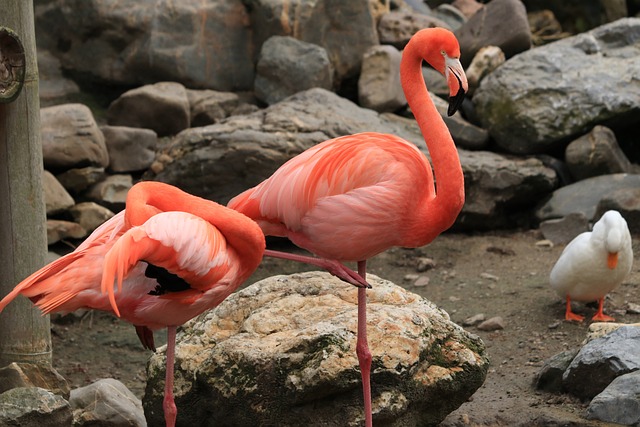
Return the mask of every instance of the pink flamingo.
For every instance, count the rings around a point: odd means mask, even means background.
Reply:
[[[190,195],[172,186],[156,182],[142,182],[132,187],[128,194],[125,209],[95,230],[75,251],[49,264],[25,279],[0,301],[0,311],[19,294],[29,297],[45,314],[55,312],[69,312],[82,308],[109,311],[135,325],[139,338],[145,347],[155,351],[152,330],[167,327],[166,373],[163,406],[167,426],[175,426],[177,414],[173,393],[173,381],[176,328],[190,319],[219,304],[251,275],[261,261],[265,244],[264,235],[254,221],[239,213],[213,202]]]
[[[320,258],[289,254],[268,250],[264,254],[304,262],[324,268],[341,279],[358,286],[358,327],[356,347],[363,383],[365,425],[372,426],[370,379],[371,354],[368,347],[366,333],[366,260],[393,246],[419,247],[427,244],[453,224],[464,203],[464,189],[463,174],[457,152],[450,133],[428,94],[422,73],[422,60],[426,61],[445,76],[450,88],[449,115],[453,115],[461,103],[468,87],[464,71],[459,60],[460,52],[457,40],[450,31],[440,28],[420,30],[412,38],[404,50],[400,69],[402,85],[409,105],[417,120],[432,158],[433,172],[428,160],[415,145],[393,135],[374,133],[363,133],[336,138],[320,143],[290,160],[265,181],[232,199],[227,206],[256,220],[266,235],[287,237],[296,245],[313,253]],[[358,274],[343,265],[345,261],[357,262]]]

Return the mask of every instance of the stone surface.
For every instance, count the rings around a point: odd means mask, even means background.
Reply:
[[[640,188],[621,188],[607,193],[601,198],[596,207],[594,217],[599,218],[608,210],[617,210],[626,220],[632,234],[640,233]]]
[[[42,108],[40,112],[43,158],[45,168],[51,171],[65,170],[70,168],[91,166],[106,167],[109,161],[108,155],[103,136],[96,123],[92,113],[87,106],[80,104],[63,104],[50,107]]]
[[[65,239],[80,239],[87,236],[87,231],[80,225],[74,222],[62,220],[47,219],[46,225],[47,229],[47,244],[51,245]]]
[[[357,291],[326,273],[309,272],[295,275],[270,277],[233,294],[215,309],[190,322],[179,336],[176,352],[176,400],[178,407],[191,408],[181,413],[183,424],[192,424],[207,417],[222,425],[362,425],[361,382],[355,350],[357,314]],[[372,275],[367,277],[373,287],[368,293],[368,337],[373,356],[372,377],[374,424],[393,420],[394,425],[435,425],[470,396],[483,383],[488,365],[482,342],[450,321],[447,314],[419,296]],[[155,354],[148,367],[148,384],[143,402],[149,424],[162,423],[163,354]],[[195,404],[207,400],[207,405]]]
[[[39,96],[42,107],[58,104],[66,102],[65,100],[71,97],[79,95],[80,89],[74,81],[63,76],[60,61],[52,54],[48,50],[38,49],[37,54],[39,85]]]
[[[406,11],[391,11],[381,17],[377,27],[380,39],[380,43],[384,45],[391,45],[400,50],[404,49],[410,38],[418,31],[425,28],[441,27],[451,29],[446,22],[431,15]]]
[[[553,356],[546,360],[534,379],[534,384],[537,389],[554,393],[559,393],[563,391],[562,376],[578,352],[577,350],[567,350]]]
[[[7,426],[35,427],[48,426],[68,426],[72,425],[72,413],[69,404],[64,398],[49,391],[38,387],[17,387],[0,394],[0,425]]]
[[[190,107],[185,87],[181,84],[174,82],[161,82],[143,86],[125,92],[109,106],[107,113],[108,124],[114,126],[124,126],[151,129],[159,136],[175,135],[190,126]]]
[[[126,200],[126,196],[129,190],[133,185],[132,175],[118,174],[109,176],[104,180],[99,182],[88,189],[86,193],[86,196],[93,201],[107,207],[113,211],[119,211],[123,209]]]
[[[599,394],[592,399],[587,410],[587,418],[600,420],[605,422],[614,423],[622,425],[631,425],[635,426],[640,425],[640,401],[638,397],[640,394],[640,371],[635,371],[616,378]]]
[[[298,92],[317,87],[331,90],[333,85],[333,69],[326,50],[320,46],[295,39],[289,36],[271,36],[262,46],[256,68],[256,77],[254,87],[255,94],[258,99],[270,105]]]
[[[626,18],[598,28],[587,33],[564,39],[524,52],[509,60],[484,79],[475,94],[473,100],[483,128],[487,129],[498,146],[511,153],[526,154],[547,152],[588,131],[596,124],[607,124],[615,133],[629,131],[636,126],[640,105],[636,102],[640,97],[640,80],[634,77],[640,75],[640,61],[635,61],[640,52],[640,18]]]
[[[42,175],[43,185],[43,189],[46,213],[48,215],[53,215],[58,214],[68,209],[74,205],[75,201],[53,174],[45,170],[44,170]]]
[[[104,136],[110,160],[109,166],[109,170],[116,173],[142,171],[148,168],[154,160],[157,143],[157,135],[153,130],[130,127],[118,126],[102,126],[101,130]]]
[[[28,363],[18,363],[14,362],[0,369],[0,394],[11,389],[21,387],[40,387],[64,398],[68,400],[70,393],[70,387],[66,380],[53,368],[41,365]]]
[[[576,213],[571,213],[561,218],[550,219],[540,223],[539,228],[545,239],[547,239],[555,244],[567,244],[582,232],[589,231],[589,219],[581,212],[574,212]]]
[[[105,168],[101,167],[86,167],[84,168],[73,168],[56,175],[57,180],[61,183],[66,190],[73,194],[77,194],[81,192],[100,181],[106,178]]]
[[[602,337],[590,341],[582,347],[563,374],[563,385],[566,390],[582,399],[591,399],[605,389],[615,378],[633,371],[640,369],[640,329],[632,326],[624,326]]]
[[[379,112],[393,112],[406,105],[407,101],[404,94],[400,80],[400,76],[399,72],[400,68],[401,54],[397,49],[390,45],[382,45],[372,47],[364,53],[361,73],[358,82],[358,95],[359,105],[365,108],[369,108]]]
[[[475,91],[484,77],[488,75],[505,62],[505,55],[499,47],[495,46],[484,46],[476,53],[467,69],[464,71],[467,77],[469,89],[467,96],[472,97]]]
[[[189,101],[190,107],[191,126],[194,127],[204,126],[215,123],[231,115],[240,105],[240,98],[238,94],[231,92],[224,92],[209,90],[197,90],[187,89],[187,96]]]
[[[72,390],[69,402],[73,410],[74,426],[92,426],[117,427],[122,426],[143,427],[147,426],[141,401],[119,381],[110,378],[99,380],[87,386]]]
[[[93,202],[81,202],[70,208],[69,211],[75,223],[78,223],[87,233],[91,233],[95,229],[110,218],[114,216],[113,212],[105,207]]]

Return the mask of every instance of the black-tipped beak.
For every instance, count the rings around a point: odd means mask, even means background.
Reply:
[[[462,104],[464,100],[465,94],[461,81],[457,74],[452,73],[458,81],[459,87],[458,91],[455,96],[449,96],[449,104],[447,112],[448,116],[451,116],[456,113]]]

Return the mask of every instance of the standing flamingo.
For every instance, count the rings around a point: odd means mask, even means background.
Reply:
[[[190,319],[219,304],[251,275],[261,261],[265,245],[264,235],[254,221],[239,213],[213,202],[190,195],[172,186],[156,182],[144,182],[134,185],[128,194],[125,209],[95,230],[75,251],[47,265],[18,284],[0,303],[0,311],[19,294],[29,297],[44,313],[73,311],[82,308],[110,311],[134,325],[145,348],[155,349],[151,330],[167,327],[167,337],[165,391],[163,406],[167,426],[174,426],[177,415],[173,394],[173,380],[176,328]]]
[[[571,311],[571,300],[587,302],[598,301],[599,308],[591,320],[598,321],[614,321],[615,319],[603,313],[604,300],[606,295],[622,283],[631,271],[633,261],[632,240],[626,221],[617,211],[611,210],[604,213],[600,220],[595,223],[592,231],[582,233],[572,240],[565,248],[550,273],[550,284],[562,298],[566,298],[565,320],[582,322],[585,318]]]
[[[371,353],[368,348],[366,333],[366,260],[393,246],[418,247],[427,244],[453,224],[464,203],[464,180],[459,158],[450,133],[428,94],[422,73],[422,61],[426,60],[447,79],[450,90],[449,116],[453,114],[462,102],[467,86],[467,80],[459,60],[460,52],[457,40],[450,31],[440,28],[417,31],[405,48],[400,69],[402,85],[409,104],[417,120],[433,161],[433,172],[428,160],[415,145],[393,135],[374,133],[363,133],[336,138],[318,144],[285,163],[267,180],[232,199],[227,206],[256,220],[266,235],[286,237],[298,246],[308,250],[321,258],[296,255],[267,250],[265,255],[305,262],[324,268],[343,280],[358,286],[358,326],[356,350],[362,375],[366,426],[372,426],[370,382]],[[345,261],[358,262],[358,275],[343,265]]]

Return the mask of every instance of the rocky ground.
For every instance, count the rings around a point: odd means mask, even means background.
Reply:
[[[381,277],[389,279],[431,300],[447,311],[455,322],[461,324],[469,317],[482,313],[487,318],[499,316],[504,320],[504,329],[490,332],[479,331],[474,325],[464,327],[483,339],[492,363],[485,383],[472,398],[444,421],[442,426],[487,425],[604,426],[608,424],[588,421],[582,417],[587,405],[568,395],[555,395],[537,391],[531,386],[535,376],[545,359],[566,349],[578,348],[585,335],[589,323],[576,324],[563,321],[564,304],[548,286],[548,274],[563,247],[542,244],[538,231],[525,231],[469,235],[451,233],[441,236],[428,247],[412,250],[396,248],[380,255],[370,262],[370,271]],[[142,349],[131,326],[106,314],[94,313],[80,318],[56,320],[52,325],[54,348],[54,366],[76,387],[88,384],[100,378],[113,377],[123,381],[139,398],[144,394],[146,361],[151,353]],[[640,269],[635,266],[629,279],[607,299],[605,311],[622,323],[640,322],[640,315],[626,312],[627,303],[640,303]],[[301,266],[267,259],[251,279],[251,283],[266,276],[299,271]],[[422,273],[417,270],[418,258],[431,258],[436,266]],[[595,308],[575,303],[575,311],[589,317],[595,312]],[[640,239],[634,239],[634,253],[640,249]],[[158,343],[165,339],[160,331],[156,334]],[[424,285],[415,287],[416,275]]]

